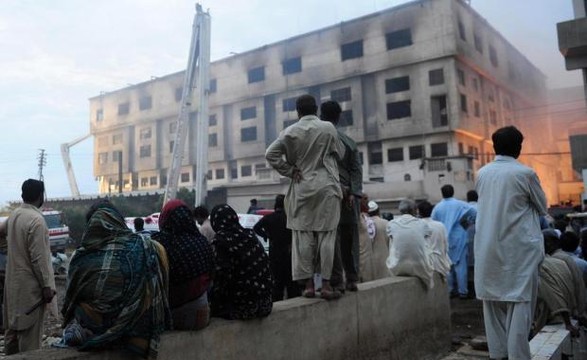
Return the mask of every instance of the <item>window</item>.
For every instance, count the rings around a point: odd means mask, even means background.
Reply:
[[[431,145],[431,157],[435,157],[448,156],[448,144],[446,143],[434,143],[432,144]]]
[[[213,133],[208,135],[208,143],[209,147],[217,147],[217,133]]]
[[[119,133],[120,134],[114,134],[112,137],[112,144],[114,145],[121,144],[123,141],[123,135]]]
[[[212,180],[213,178],[213,172],[212,170],[208,170],[206,178],[208,179],[206,180]]]
[[[388,162],[399,162],[404,160],[403,148],[392,148],[387,150],[387,152]]]
[[[142,177],[140,183],[141,183],[141,187],[144,187],[148,186],[148,177]]]
[[[412,39],[411,29],[407,28],[408,29],[404,29],[392,32],[386,34],[386,41],[387,49],[390,50],[399,48],[409,46],[413,44]]]
[[[458,29],[460,38],[464,41],[466,41],[466,33],[464,25],[460,19],[458,21]]]
[[[487,93],[488,95],[488,99],[490,102],[494,102],[494,92],[492,87],[488,87]]]
[[[444,84],[444,76],[443,69],[437,69],[429,71],[429,85],[432,86]]]
[[[498,67],[498,59],[496,49],[491,45],[489,45],[489,54],[490,60],[492,64],[494,67]]]
[[[241,166],[241,176],[243,177],[247,177],[252,176],[252,166],[250,165],[243,165],[245,166]]]
[[[473,87],[475,91],[479,91],[479,82],[477,78],[473,78]]]
[[[174,122],[169,123],[169,132],[170,134],[174,134],[176,132],[177,126],[177,122],[173,121]]]
[[[345,87],[347,88],[343,88],[332,90],[330,96],[331,94],[331,100],[336,101],[340,103],[341,102],[350,101],[352,98],[351,92],[351,88],[349,87]]]
[[[148,128],[144,128],[140,130],[140,132],[139,136],[141,140],[150,139],[151,139],[152,135],[152,132],[150,127]]]
[[[416,159],[420,159],[424,157],[424,146],[422,145],[418,145],[414,146],[410,146],[409,149],[409,159],[412,160]]]
[[[118,115],[125,115],[129,113],[130,105],[127,101],[126,103],[118,104]]]
[[[457,69],[457,73],[458,79],[459,84],[463,86],[466,86],[466,81],[464,72],[460,69]]]
[[[405,174],[404,177],[404,181],[407,182],[411,181],[411,175],[409,174]]]
[[[497,123],[497,116],[496,111],[492,110],[489,111],[490,122],[492,125],[496,125]]]
[[[248,83],[253,83],[262,81],[265,79],[265,75],[264,66],[259,67],[248,70]]]
[[[341,112],[339,120],[338,126],[343,127],[348,126],[352,126],[353,124],[353,115],[352,110],[345,110]]]
[[[241,131],[241,142],[245,142],[258,140],[257,139],[257,129],[254,125],[254,127],[250,127],[242,128]]]
[[[458,151],[459,155],[463,155],[464,153],[464,146],[462,142],[459,142],[458,145]]]
[[[411,116],[411,100],[406,100],[402,101],[387,103],[387,119],[390,120],[404,118]]]
[[[301,57],[297,57],[295,58],[287,59],[282,62],[282,71],[283,75],[286,75],[301,72],[302,68]]]
[[[217,124],[217,118],[216,114],[213,114],[209,116],[209,126],[216,126]]]
[[[282,105],[283,111],[284,112],[296,111],[296,98],[287,98],[282,101]]]
[[[216,93],[217,89],[217,79],[213,78],[215,79],[210,79],[209,84],[209,93]]]
[[[385,80],[385,90],[387,94],[401,92],[406,91],[410,89],[410,80],[409,76],[405,76],[401,77],[398,77],[390,79]]]
[[[224,179],[225,175],[225,170],[223,169],[216,169],[215,171],[216,175],[216,179]]]
[[[189,182],[190,180],[190,176],[189,172],[185,172],[187,173],[181,173],[180,178],[180,182],[185,183]]]
[[[235,167],[234,167],[230,169],[230,173],[231,179],[237,179],[238,177],[238,169]]]
[[[480,103],[478,101],[474,101],[474,116],[476,117],[480,117]]]
[[[152,186],[156,186],[157,184],[157,177],[155,176],[151,176],[149,179],[149,185]]]
[[[431,97],[432,123],[433,127],[438,127],[447,126],[448,122],[447,103],[445,94],[440,96],[435,96]]]
[[[174,141],[170,141],[169,144],[169,153],[173,153],[174,143]]]
[[[151,145],[142,145],[144,146],[140,146],[140,158],[144,158],[152,156],[151,155]]]
[[[478,52],[483,53],[483,45],[481,37],[476,33],[474,33],[474,44],[475,48]]]
[[[108,145],[108,137],[106,136],[102,136],[97,139],[97,146],[100,147],[104,147]]]
[[[122,151],[113,151],[112,154],[112,161],[114,162],[118,162],[122,157]]]
[[[295,120],[284,120],[283,125],[283,129],[284,129],[294,124],[297,120],[293,119]]]
[[[96,111],[96,120],[95,118],[96,122],[98,122],[103,121],[104,117],[103,109],[99,109],[97,110]]]
[[[150,96],[143,96],[145,97],[141,97],[139,101],[139,110],[144,110],[151,109],[152,105],[152,97]]]
[[[460,99],[461,111],[466,113],[468,112],[467,99],[466,95],[462,94],[460,94]]]
[[[167,175],[161,175],[161,186],[166,186],[167,184]]]
[[[363,165],[364,163],[364,157],[363,152],[359,152],[359,156],[360,164]]]
[[[363,55],[363,43],[362,39],[357,41],[345,44],[344,43],[341,47],[341,61],[362,57]]]
[[[368,143],[369,163],[371,165],[379,165],[383,163],[382,148],[382,144],[379,140],[378,142],[372,142]]]
[[[106,152],[101,152],[103,153],[99,153],[98,158],[98,163],[101,165],[106,164],[108,161],[108,153]]]
[[[183,89],[180,87],[179,87],[175,89],[175,98],[176,102],[177,102],[181,101],[183,93]]]
[[[241,121],[242,120],[252,119],[257,117],[256,108],[257,107],[249,107],[245,108],[242,108],[240,112]]]

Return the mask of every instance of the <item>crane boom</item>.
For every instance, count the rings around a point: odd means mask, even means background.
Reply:
[[[186,68],[179,114],[177,119],[171,163],[168,170],[167,183],[165,193],[164,203],[176,196],[186,140],[189,109],[194,86],[199,90],[199,110],[196,117],[196,196],[196,202],[205,199],[206,185],[204,175],[207,171],[207,147],[208,140],[206,122],[208,110],[209,76],[210,48],[210,16],[208,12],[204,12],[200,4],[196,4],[196,13],[193,20],[191,42],[187,68]],[[196,78],[196,70],[198,70],[198,74]]]
[[[73,169],[70,157],[70,148],[75,145],[85,140],[91,136],[91,134],[87,134],[74,140],[70,142],[61,144],[61,153],[67,175],[71,191],[73,197],[79,197],[80,195],[79,189],[77,183]]]

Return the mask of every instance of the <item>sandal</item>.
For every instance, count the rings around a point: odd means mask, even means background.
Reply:
[[[322,289],[321,294],[321,298],[327,300],[327,301],[331,300],[335,300],[341,298],[342,296],[342,294],[337,290],[328,290]]]

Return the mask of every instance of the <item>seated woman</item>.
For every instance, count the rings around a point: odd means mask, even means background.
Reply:
[[[243,228],[240,224],[236,212],[227,204],[216,206],[211,213],[211,224],[216,234],[213,243],[216,259],[216,268],[211,297],[211,303],[212,315],[229,319],[248,319],[268,316],[272,309],[272,283],[268,256],[252,230]]]
[[[173,329],[178,330],[196,330],[206,327],[209,322],[210,313],[208,303],[207,291],[211,281],[210,277],[214,267],[214,256],[212,248],[208,241],[198,230],[188,206],[182,200],[171,200],[164,207],[159,218],[160,232],[153,234],[152,238],[162,244],[167,253],[169,264],[169,299],[173,320]]]
[[[80,346],[79,350],[90,350],[114,346],[122,346],[146,358],[156,358],[159,345],[160,334],[172,325],[167,300],[167,289],[168,267],[165,251],[160,244],[145,237],[135,234],[126,226],[124,218],[110,202],[103,200],[93,205],[86,216],[87,224],[81,240],[81,245],[73,254],[69,267],[67,287],[62,312],[64,319],[64,344],[71,346]]]

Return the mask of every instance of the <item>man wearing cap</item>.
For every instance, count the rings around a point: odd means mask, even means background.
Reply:
[[[375,201],[368,201],[368,214],[374,225],[374,229],[375,233],[372,242],[372,250],[373,276],[374,280],[388,277],[390,274],[386,264],[386,260],[389,254],[389,244],[386,232],[388,221],[380,217],[380,213],[378,205]]]
[[[51,262],[51,258],[48,229],[40,209],[44,200],[44,182],[28,178],[22,185],[22,195],[23,203],[20,207],[13,211],[7,221],[7,246],[8,254],[4,294],[4,326],[6,330],[5,337],[5,354],[8,355],[40,348],[43,332],[43,325],[45,310],[45,305],[51,302],[55,293],[55,284]]]

